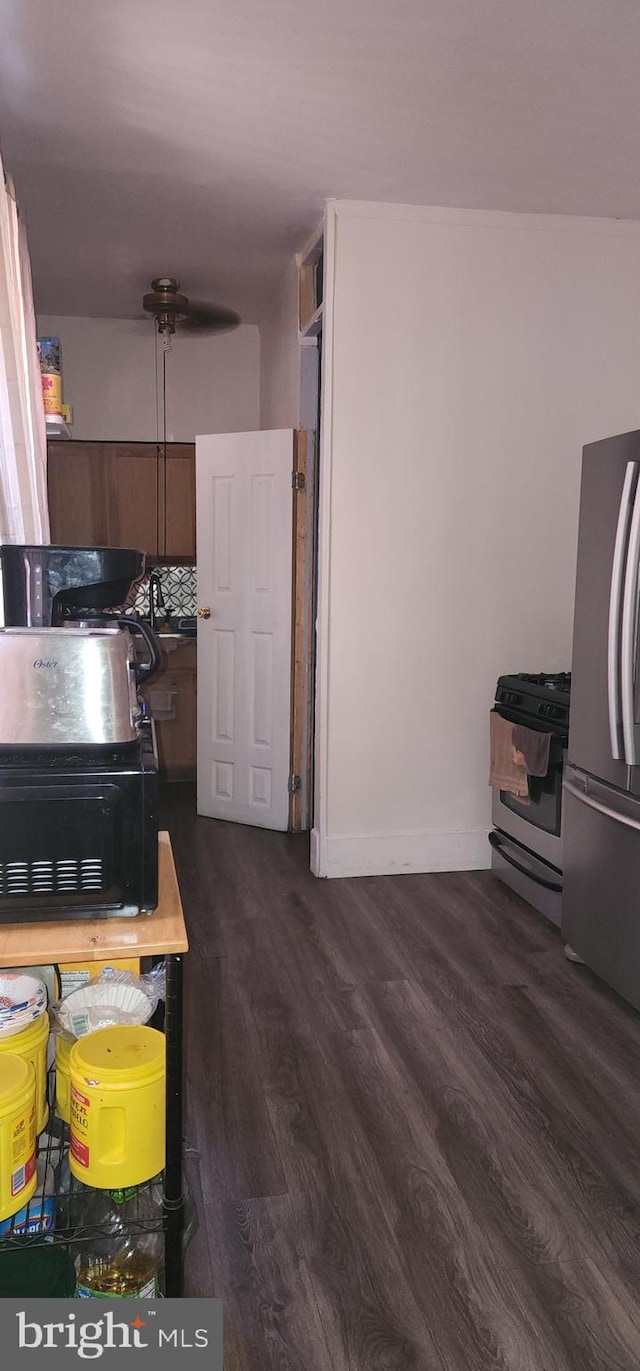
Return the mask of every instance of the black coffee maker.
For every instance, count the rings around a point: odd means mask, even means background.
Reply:
[[[123,612],[145,575],[145,553],[135,549],[24,545],[7,545],[0,548],[0,562],[5,626],[50,627],[88,621],[96,624],[116,620],[144,637],[153,661],[159,648],[154,634],[145,632],[147,625]]]
[[[137,695],[137,684],[153,675],[161,661],[159,644],[148,626],[122,612],[144,574],[144,553],[127,549],[12,546],[0,547],[4,620],[0,644],[0,921],[39,921],[47,919],[103,917],[151,912],[157,903],[157,765],[151,724]],[[146,660],[138,660],[132,635],[140,633],[146,644]]]

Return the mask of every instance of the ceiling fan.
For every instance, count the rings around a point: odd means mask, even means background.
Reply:
[[[142,304],[145,312],[153,316],[157,329],[155,337],[156,359],[155,374],[156,400],[157,442],[163,460],[156,465],[156,486],[158,547],[161,543],[160,519],[164,524],[164,548],[167,543],[168,500],[167,495],[167,357],[171,350],[171,340],[176,331],[201,335],[222,333],[235,329],[242,321],[237,313],[225,307],[205,302],[191,300],[180,292],[180,283],[176,278],[161,277],[151,280],[151,290],[143,296]],[[161,501],[160,494],[161,484],[164,493]],[[161,351],[161,361],[157,352]]]
[[[150,291],[144,295],[142,303],[146,313],[153,315],[160,335],[170,335],[176,331],[206,334],[221,333],[235,329],[241,322],[238,314],[222,306],[200,301],[193,301],[180,292],[180,283],[173,277],[153,278]]]

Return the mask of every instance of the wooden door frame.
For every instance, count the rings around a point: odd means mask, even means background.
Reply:
[[[293,493],[292,622],[291,685],[291,724],[290,783],[297,788],[291,789],[289,807],[289,831],[305,831],[311,827],[313,807],[313,765],[315,686],[315,626],[314,622],[316,547],[317,469],[316,434],[310,430],[294,432],[292,481]]]

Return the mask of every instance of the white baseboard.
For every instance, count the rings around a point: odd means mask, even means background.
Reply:
[[[310,867],[313,874],[317,876],[325,874],[319,870],[320,861],[320,841],[317,829],[312,828],[310,836]]]
[[[311,870],[317,877],[342,877],[472,870],[486,869],[490,867],[490,851],[486,830],[448,833],[417,832],[393,833],[376,835],[321,838],[317,830],[313,829],[311,835]]]

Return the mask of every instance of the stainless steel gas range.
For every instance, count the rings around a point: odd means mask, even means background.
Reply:
[[[528,781],[529,797],[522,797],[505,790],[494,790],[492,814],[493,830],[488,837],[492,848],[492,868],[501,879],[556,925],[560,926],[563,864],[562,845],[562,788],[563,770],[568,738],[571,677],[569,673],[549,674],[500,676],[497,685],[494,708],[503,718],[516,725],[551,735],[547,770],[545,776],[529,776]]]

